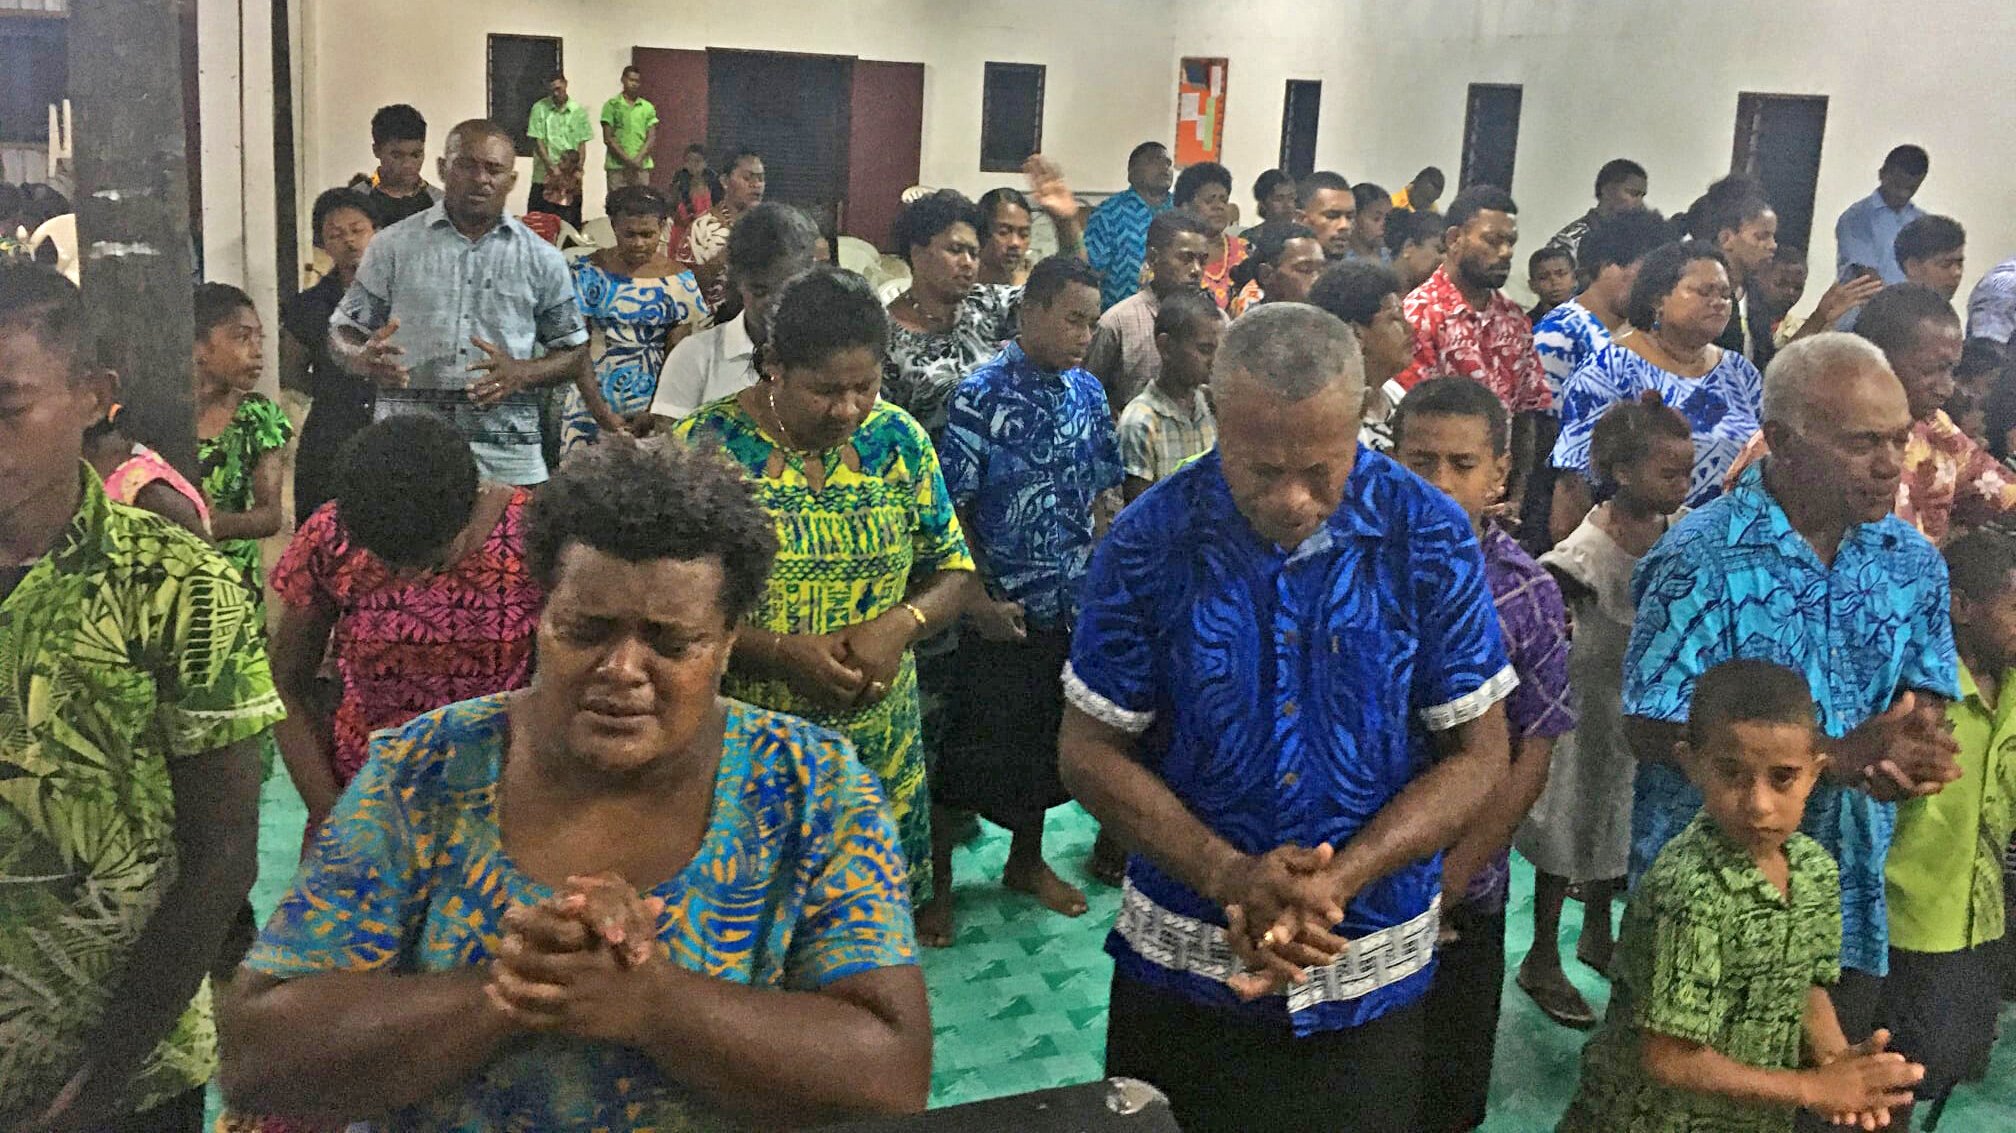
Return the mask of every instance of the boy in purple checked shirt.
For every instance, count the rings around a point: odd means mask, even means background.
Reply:
[[[1520,683],[1505,702],[1513,759],[1508,781],[1496,790],[1444,858],[1444,938],[1438,947],[1437,968],[1427,1002],[1427,1066],[1424,1071],[1423,1128],[1433,1133],[1477,1129],[1484,1121],[1503,983],[1510,840],[1543,790],[1554,741],[1576,726],[1569,690],[1567,615],[1557,583],[1506,532],[1485,517],[1503,498],[1510,465],[1508,414],[1494,393],[1472,379],[1449,377],[1426,381],[1408,394],[1392,419],[1395,459],[1455,500],[1465,510],[1477,532],[1508,655]]]

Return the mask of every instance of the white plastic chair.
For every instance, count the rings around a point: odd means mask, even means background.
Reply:
[[[45,243],[53,244],[57,253],[56,269],[75,283],[81,283],[81,270],[78,260],[78,239],[75,213],[53,217],[38,227],[29,239],[29,251],[33,257]]]
[[[875,281],[881,263],[881,253],[869,243],[857,237],[842,235],[837,238],[834,254],[837,266]]]
[[[593,245],[596,249],[615,247],[616,239],[612,223],[605,216],[586,221],[576,235]]]

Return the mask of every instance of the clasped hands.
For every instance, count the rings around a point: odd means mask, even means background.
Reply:
[[[879,616],[832,633],[777,635],[774,647],[778,663],[792,688],[824,709],[835,711],[866,708],[882,701],[894,685],[904,650],[908,648],[919,623],[905,608],[899,606]]]
[[[513,906],[504,916],[505,934],[487,971],[486,999],[507,1021],[525,1030],[562,1033],[605,1042],[635,1043],[653,1003],[642,985],[669,955],[658,939],[658,923],[665,906],[658,898],[643,898],[619,875],[570,876],[563,891],[537,904]]]
[[[1843,782],[1858,786],[1881,800],[1896,801],[1935,794],[1962,775],[1955,757],[1959,747],[1949,732],[1943,704],[1906,689],[1883,714],[1870,719],[1830,746],[1834,775]]]
[[[1242,1002],[1285,992],[1288,987],[1308,982],[1307,969],[1334,964],[1348,951],[1349,942],[1335,933],[1354,890],[1337,867],[1334,848],[1327,843],[1311,848],[1287,845],[1260,855],[1242,855],[1223,872],[1213,887],[1226,911],[1228,941],[1241,967],[1226,983]]]

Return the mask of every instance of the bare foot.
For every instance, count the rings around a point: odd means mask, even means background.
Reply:
[[[914,915],[915,932],[919,944],[929,948],[948,948],[954,943],[955,929],[952,901],[948,898],[938,898],[916,908]]]
[[[1040,903],[1054,911],[1070,917],[1083,916],[1088,910],[1087,900],[1083,891],[1067,883],[1053,871],[1047,862],[1039,860],[1032,865],[1022,865],[1011,861],[1004,870],[1003,883],[1007,888],[1034,896]]]

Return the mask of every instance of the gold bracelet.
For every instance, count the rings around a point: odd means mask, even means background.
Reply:
[[[899,602],[899,607],[909,613],[916,621],[920,631],[929,628],[929,621],[925,614],[914,604],[907,601]]]

